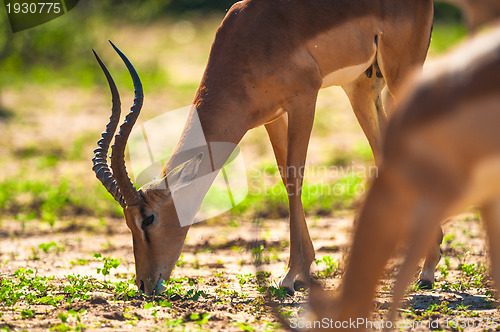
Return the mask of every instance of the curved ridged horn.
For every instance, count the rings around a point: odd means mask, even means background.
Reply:
[[[119,121],[121,110],[121,104],[119,94],[115,84],[109,72],[95,51],[92,50],[97,60],[107,79],[112,95],[112,113],[110,117],[110,120],[101,136],[101,139],[97,142],[98,148],[94,150],[93,169],[97,177],[108,191],[122,207],[126,206],[125,201],[109,168],[107,162],[107,155],[110,143],[116,130]]]
[[[126,170],[125,161],[125,149],[128,138],[133,127],[140,113],[142,107],[144,95],[143,93],[142,84],[138,75],[133,66],[124,54],[110,41],[109,42],[124,62],[128,69],[133,81],[135,94],[134,103],[120,128],[119,132],[115,137],[115,141],[112,147],[111,164],[113,175],[127,205],[134,205],[139,203],[142,199],[139,193],[134,186],[131,181]]]

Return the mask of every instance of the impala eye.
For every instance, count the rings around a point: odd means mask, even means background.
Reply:
[[[149,216],[144,219],[142,223],[142,227],[143,229],[149,226],[153,223],[154,219],[154,215],[150,215],[152,216]]]

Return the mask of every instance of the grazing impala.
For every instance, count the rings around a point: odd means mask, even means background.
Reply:
[[[166,164],[160,177],[137,191],[126,174],[124,152],[128,136],[139,114],[143,99],[142,86],[135,71],[124,55],[115,48],[127,65],[133,78],[136,91],[135,103],[116,137],[111,156],[111,172],[107,166],[106,155],[119,118],[120,103],[118,93],[110,75],[101,63],[113,94],[113,114],[95,152],[94,170],[104,185],[123,208],[127,224],[132,232],[136,267],[136,284],[148,294],[162,290],[162,282],[168,279],[181,251],[189,226],[182,227],[173,197],[181,190],[192,211],[181,211],[185,220],[194,217],[210,185],[210,180],[201,184],[194,180],[220,169],[231,153],[232,148],[214,149],[215,142],[238,143],[247,131],[265,124],[289,196],[291,249],[287,271],[279,283],[291,292],[308,281],[310,265],[314,259],[314,249],[309,235],[301,201],[302,174],[313,122],[318,89],[334,85],[342,86],[347,94],[362,128],[372,148],[376,163],[380,161],[381,139],[386,123],[386,116],[379,94],[386,84],[392,96],[399,90],[403,78],[414,66],[421,66],[427,54],[433,17],[433,0],[246,0],[235,4],[229,11],[217,32],[202,80],[194,99],[194,106],[173,156]],[[206,145],[202,148],[192,148],[191,142],[199,140],[199,126]]]
[[[344,320],[348,318],[367,318],[373,307],[372,301],[378,281],[382,275],[385,264],[395,250],[398,243],[408,243],[408,253],[399,274],[393,293],[393,303],[389,319],[392,319],[418,262],[433,244],[430,235],[439,233],[440,221],[471,206],[479,206],[486,226],[492,266],[491,270],[497,286],[500,286],[500,91],[500,22],[492,30],[469,41],[452,53],[430,64],[422,77],[408,84],[409,89],[402,89],[405,96],[398,105],[388,126],[379,176],[374,182],[361,213],[350,256],[338,300],[327,299],[315,286],[312,290],[311,301],[320,317],[332,317],[336,320]]]

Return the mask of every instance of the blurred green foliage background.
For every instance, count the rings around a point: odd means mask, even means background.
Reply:
[[[149,25],[162,20],[204,20],[212,13],[222,17],[235,1],[231,0],[103,0],[96,1],[82,0],[72,11],[60,18],[48,23],[29,30],[14,34],[11,31],[5,9],[0,11],[0,86],[22,84],[28,81],[36,83],[58,83],[67,84],[69,79],[80,85],[87,86],[97,83],[92,70],[88,70],[90,66],[94,66],[93,60],[89,55],[89,49],[94,45],[99,44],[97,39],[102,37],[100,33],[105,26],[113,26],[117,29],[124,25],[141,26]],[[437,2],[435,6],[436,12],[436,20],[438,24],[459,23],[462,15],[458,9],[446,3]]]

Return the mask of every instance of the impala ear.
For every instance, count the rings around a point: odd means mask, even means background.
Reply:
[[[181,188],[191,183],[195,179],[197,174],[203,157],[203,153],[199,153],[198,155],[191,159],[181,164],[168,173],[166,177],[167,182],[169,190],[172,192]]]

